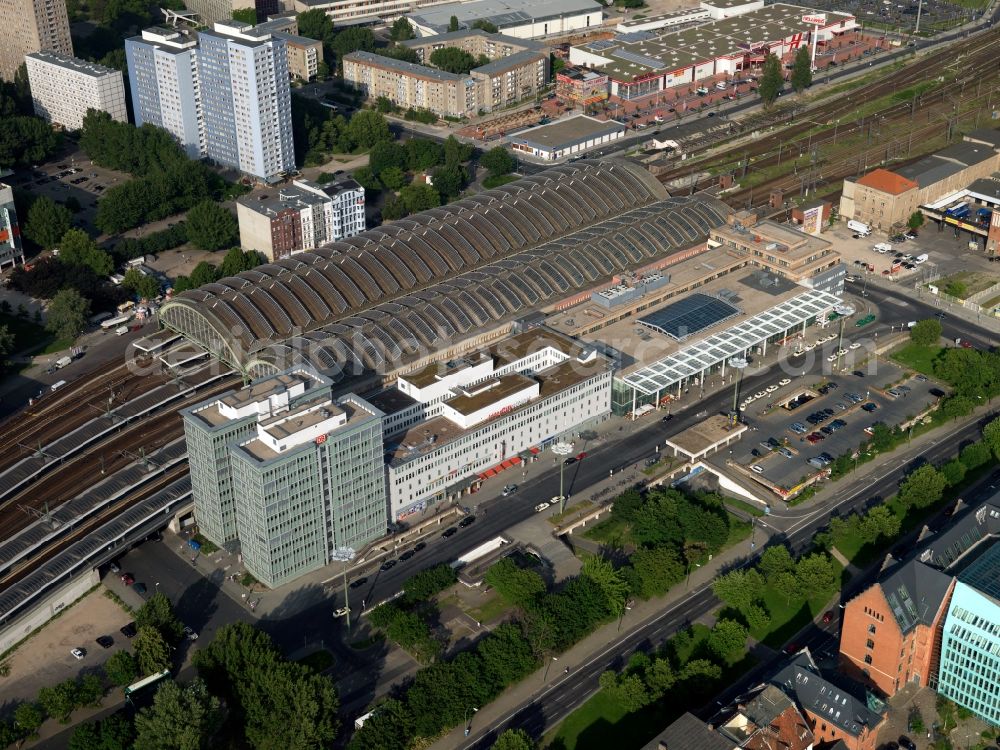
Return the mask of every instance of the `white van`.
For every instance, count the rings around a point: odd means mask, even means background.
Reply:
[[[726,81],[720,81],[715,84],[715,88],[719,90],[725,90],[729,87]]]
[[[892,251],[892,245],[888,243],[877,243],[873,248],[874,251],[879,253],[884,254],[888,253]]]
[[[926,254],[921,254],[915,258],[913,262],[918,265],[926,262],[930,257]]]
[[[854,220],[849,220],[847,224],[849,230],[863,236],[867,236],[871,234],[871,228],[866,224],[862,222]]]

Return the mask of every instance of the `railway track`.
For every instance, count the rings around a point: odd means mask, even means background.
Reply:
[[[127,510],[134,504],[152,494],[162,490],[181,477],[187,470],[186,465],[179,465],[170,468],[162,474],[148,481],[134,491],[118,499],[98,513],[94,513],[50,544],[43,546],[34,554],[19,562],[0,579],[0,590],[4,590],[20,581],[25,577],[78,541]]]
[[[953,46],[934,53],[880,79],[802,113],[799,120],[743,146],[734,147],[728,154],[692,161],[688,159],[683,166],[662,173],[658,178],[664,183],[686,178],[700,170],[712,169],[716,174],[725,172],[727,166],[734,170],[749,162],[756,169],[779,165],[804,148],[812,149],[831,145],[840,140],[860,135],[877,119],[883,123],[897,123],[943,112],[955,104],[955,93],[962,100],[973,87],[981,88],[996,80],[1000,67],[997,60],[1000,49],[1000,28],[963,41],[960,53]],[[933,82],[947,67],[959,70],[963,74],[947,86],[918,94],[914,99],[898,102],[876,113],[856,117],[857,110],[863,104],[910,88],[920,83]],[[718,176],[697,180],[695,191],[715,184]],[[763,190],[764,186],[757,185],[754,190]]]
[[[182,421],[175,412],[239,384],[239,378],[233,377],[214,384],[206,390],[191,395],[171,407],[170,411],[126,425],[118,432],[77,454],[57,468],[0,504],[0,538],[6,538],[22,530],[33,521],[32,512],[43,512],[46,507],[54,508],[79,494],[82,489],[92,485],[96,474],[109,475],[123,468],[137,459],[141,453],[148,454],[180,437],[183,431]]]

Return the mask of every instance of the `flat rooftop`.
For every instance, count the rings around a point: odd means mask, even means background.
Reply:
[[[43,62],[90,77],[99,78],[114,74],[119,74],[121,72],[99,64],[49,51],[41,51],[28,54],[26,58]]]
[[[288,438],[303,430],[318,424],[327,419],[345,412],[333,402],[329,402],[321,407],[310,403],[302,404],[288,411],[259,422],[259,428],[278,440]]]
[[[256,461],[265,462],[277,458],[291,455],[303,445],[315,445],[311,440],[281,453],[277,453],[259,439],[255,438],[237,447]],[[372,414],[351,403],[335,404],[331,402],[325,407],[331,411],[339,411],[347,415],[347,422],[339,426],[336,431],[340,432],[358,423],[373,418]],[[288,434],[310,427],[328,418],[328,414],[324,415],[320,409],[312,413],[303,415],[292,427],[288,428]],[[287,417],[287,412],[278,418]],[[272,429],[285,429],[277,426]]]
[[[764,220],[742,230],[725,224],[712,230],[711,235],[735,240],[738,244],[748,246],[762,251],[775,252],[777,257],[799,260],[817,255],[831,248],[832,243],[824,239],[769,220]],[[772,243],[778,246],[769,251],[767,249]]]
[[[603,121],[584,115],[579,115],[562,119],[550,124],[538,126],[515,133],[510,136],[514,141],[523,142],[542,149],[553,150],[565,149],[594,138],[618,132],[624,132],[625,128],[622,124],[614,121]]]
[[[404,410],[418,403],[415,399],[404,393],[395,387],[391,387],[374,395],[366,396],[366,400],[388,416]]]
[[[436,417],[415,425],[398,438],[387,443],[387,454],[390,465],[395,466],[427,454],[447,443],[464,435],[481,429],[494,420],[485,420],[466,430],[445,417]],[[608,370],[611,364],[601,356],[583,364],[576,360],[570,360],[549,368],[533,378],[524,378],[540,383],[539,399],[535,399],[493,419],[506,418],[519,413],[541,399],[548,398],[563,390],[570,388]],[[539,441],[546,437],[540,434]]]
[[[491,379],[473,386],[474,392],[468,394],[462,393],[443,402],[461,414],[468,416],[504,399],[532,387],[537,383],[534,379],[515,373]]]
[[[285,373],[271,377],[224,396],[219,401],[233,408],[238,408],[261,401],[276,393],[285,391],[298,384],[305,384],[307,389],[310,385],[319,382],[304,373]]]
[[[410,76],[443,82],[457,82],[466,80],[468,76],[451,73],[431,67],[391,58],[365,51],[356,51],[344,56],[344,61],[354,61],[359,63],[378,67],[387,70],[394,71]]]
[[[666,439],[666,444],[677,449],[690,456],[698,456],[725,440],[739,435],[748,429],[747,425],[740,423],[733,425],[730,419],[720,414],[715,414],[690,427]]]
[[[448,3],[427,8],[421,8],[408,15],[416,24],[446,31],[452,16],[456,17],[460,25],[469,25],[477,20],[486,20],[501,28],[508,26],[514,26],[567,15],[574,15],[600,11],[604,7],[593,0],[472,0],[468,2]]]

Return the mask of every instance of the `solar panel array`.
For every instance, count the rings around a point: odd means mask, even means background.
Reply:
[[[690,336],[739,314],[739,309],[723,300],[700,293],[693,293],[682,299],[639,319],[639,323],[679,341],[684,341]]]

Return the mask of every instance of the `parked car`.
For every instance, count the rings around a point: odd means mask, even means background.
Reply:
[[[122,583],[126,586],[130,586],[135,583],[134,577],[129,573],[125,573],[120,576]]]
[[[369,581],[368,580],[367,577],[361,577],[356,579],[350,583],[350,588],[355,589],[359,588]]]
[[[136,626],[134,622],[131,622],[120,628],[120,632],[128,639],[132,638],[136,635],[137,631]]]
[[[822,619],[823,623],[831,623],[835,616],[835,610],[829,610],[825,612]]]
[[[471,525],[475,522],[476,518],[477,517],[469,515],[471,516],[467,516],[460,521],[458,525],[461,528],[465,528]]]
[[[453,526],[446,529],[441,535],[444,538],[449,538],[454,535],[458,532],[458,528]]]
[[[546,502],[541,502],[534,507],[535,512],[542,512],[550,507],[550,503]]]
[[[134,591],[141,596],[144,595],[147,591],[146,585],[140,582],[133,585],[133,591]]]
[[[413,550],[414,551],[418,553],[424,549],[426,548],[426,543],[422,541],[421,541],[414,545]]]
[[[873,402],[869,402],[862,405],[861,408],[867,412],[871,413],[878,409],[878,405]]]
[[[86,651],[81,648],[73,648],[71,651],[71,655],[78,660],[82,660],[86,655]]]
[[[406,551],[400,555],[399,560],[401,562],[405,562],[407,561],[416,555],[415,551],[411,549]]]
[[[185,625],[183,628],[183,632],[186,638],[191,641],[195,641],[199,638],[199,634],[190,627]]]
[[[380,567],[381,572],[386,572],[392,569],[397,563],[397,561],[393,559],[385,560]]]
[[[564,460],[564,465],[571,465],[577,462],[577,458],[573,456],[570,456]]]
[[[502,496],[506,497],[513,494],[517,491],[517,484],[510,484],[503,487]]]
[[[759,465],[755,464],[750,467],[752,471],[759,474],[763,474],[764,472],[764,468]]]
[[[119,574],[121,570],[119,563],[116,561],[111,561],[110,566],[110,570],[112,573]]]
[[[111,647],[115,643],[112,637],[108,635],[102,635],[97,638],[96,641],[102,648],[107,649]]]

